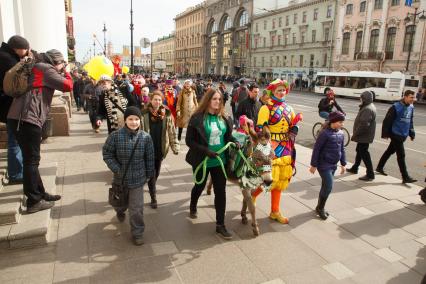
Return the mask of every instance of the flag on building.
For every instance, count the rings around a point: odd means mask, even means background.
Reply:
[[[413,0],[406,0],[405,3],[405,5],[411,7],[412,5]]]

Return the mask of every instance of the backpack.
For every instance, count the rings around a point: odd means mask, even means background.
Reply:
[[[244,166],[245,162],[241,157],[238,150],[234,147],[229,147],[229,154],[228,158],[229,158],[227,165],[227,174],[228,178],[234,179],[238,179],[242,177],[245,173],[247,171],[247,167]],[[232,131],[232,135],[240,144],[243,155],[247,158],[249,154],[248,152],[251,141],[248,135],[236,131]]]
[[[18,97],[23,95],[28,92],[31,88],[30,80],[29,80],[32,74],[32,69],[35,64],[35,60],[29,57],[24,60],[22,60],[5,73],[3,84],[3,90],[6,95],[13,97]]]

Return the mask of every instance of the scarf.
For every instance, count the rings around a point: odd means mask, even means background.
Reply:
[[[151,104],[148,105],[148,111],[149,109],[151,121],[155,122],[162,121],[164,118],[166,113],[166,109],[162,104],[158,110],[154,110],[154,109]]]

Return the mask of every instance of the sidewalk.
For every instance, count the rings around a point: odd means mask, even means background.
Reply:
[[[158,185],[158,210],[149,208],[149,193],[145,192],[145,245],[136,248],[131,242],[128,223],[119,223],[107,201],[108,184],[112,176],[102,160],[101,148],[106,138],[106,129],[97,135],[91,131],[87,115],[79,113],[72,116],[71,137],[55,137],[47,144],[42,144],[42,161],[58,163],[57,192],[64,196],[53,211],[51,243],[45,247],[16,250],[0,250],[0,283],[9,283],[231,283],[334,283],[419,283],[426,272],[426,208],[417,194],[420,188],[416,186],[404,186],[397,178],[378,176],[374,182],[365,183],[357,180],[358,176],[350,175],[338,176],[332,193],[327,204],[331,217],[324,222],[314,215],[321,178],[308,172],[311,150],[297,145],[297,175],[281,199],[282,212],[291,219],[288,226],[269,221],[270,198],[268,194],[260,195],[257,202],[257,214],[261,235],[254,239],[250,225],[242,225],[240,215],[242,196],[237,186],[228,185],[226,224],[235,236],[232,241],[224,241],[215,234],[214,196],[201,195],[197,220],[188,219],[189,196],[193,184],[191,170],[184,160],[187,149],[183,144],[179,156],[170,154],[164,162]]]

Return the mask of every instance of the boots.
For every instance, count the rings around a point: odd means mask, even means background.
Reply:
[[[150,205],[152,209],[157,209],[158,204],[157,206],[156,192],[154,190],[150,190],[149,194],[150,192],[151,201]]]
[[[315,210],[321,219],[326,220],[330,214],[324,209],[327,198],[325,198],[321,196],[319,196],[318,200],[318,204]]]

